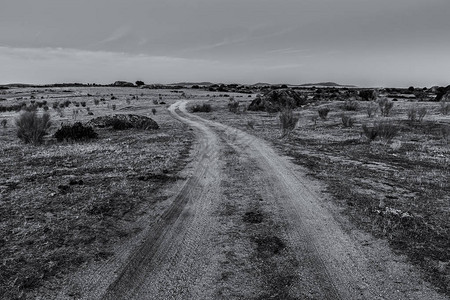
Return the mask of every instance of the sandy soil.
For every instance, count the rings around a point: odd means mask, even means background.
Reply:
[[[90,278],[102,278],[96,281],[85,281],[79,299],[447,299],[435,292],[404,259],[391,253],[386,244],[355,229],[339,212],[321,191],[323,187],[305,176],[305,171],[279,155],[265,142],[242,131],[192,115],[186,111],[186,100],[170,106],[170,111],[175,117],[194,129],[199,141],[192,164],[187,170],[189,177],[179,190],[165,214],[147,230],[129,257],[107,272],[101,271]],[[60,298],[71,298],[61,293]]]

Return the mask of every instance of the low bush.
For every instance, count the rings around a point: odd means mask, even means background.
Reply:
[[[421,121],[422,123],[423,119],[427,113],[428,112],[426,107],[423,107],[419,109],[418,112],[418,119],[420,123]]]
[[[444,115],[448,115],[450,112],[450,102],[445,99],[444,99],[440,101],[440,112]]]
[[[353,100],[346,100],[344,104],[343,108],[348,111],[357,111],[359,107],[359,105],[357,101]]]
[[[191,112],[195,113],[196,112],[211,112],[212,110],[212,108],[210,104],[205,103],[201,105],[196,105],[191,108]]]
[[[55,132],[54,136],[59,142],[72,140],[73,141],[87,140],[97,138],[98,135],[91,126],[86,126],[81,123],[82,122],[78,122],[71,125],[62,125],[60,129]]]
[[[4,112],[19,111],[27,104],[23,103],[20,103],[22,104],[18,104],[9,106],[0,106],[0,112]]]
[[[31,143],[35,145],[41,144],[43,142],[43,138],[46,134],[51,125],[50,115],[47,113],[45,113],[41,116],[38,115],[36,111],[25,111],[17,118],[15,122],[17,129],[17,135],[19,139],[26,143]]]
[[[417,107],[410,107],[407,111],[407,116],[408,120],[412,123],[412,122],[416,121],[417,117]]]
[[[318,113],[320,118],[324,120],[327,118],[328,112],[329,114],[330,109],[326,107],[318,109]]]
[[[378,107],[376,103],[372,102],[370,102],[367,107],[366,110],[368,117],[370,118],[374,116],[378,109]]]
[[[239,112],[239,102],[234,100],[234,98],[230,98],[230,100],[228,104],[228,108],[230,112],[237,113]]]
[[[408,120],[412,123],[416,121],[416,120],[422,123],[423,119],[427,113],[427,108],[425,107],[417,108],[416,106],[412,106],[414,107],[410,107],[407,111],[407,114]]]
[[[378,136],[381,140],[390,141],[398,134],[399,130],[398,126],[391,122],[375,122],[374,125],[370,127],[365,124],[362,125],[363,133],[367,138],[371,141],[375,140]]]
[[[368,124],[364,124],[362,125],[363,133],[370,141],[371,141],[375,140],[378,135],[378,132],[375,127],[370,127],[366,125]]]
[[[341,119],[342,123],[344,127],[352,127],[354,123],[354,119],[351,116],[343,115],[342,114]]]

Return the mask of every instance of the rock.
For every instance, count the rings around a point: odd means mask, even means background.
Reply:
[[[248,110],[253,111],[260,111],[275,112],[279,111],[284,107],[289,107],[293,108],[301,106],[307,104],[307,97],[291,89],[279,89],[277,90],[273,90],[267,93],[261,97],[256,97],[251,103],[248,107]]]
[[[115,129],[121,129],[134,128],[146,130],[155,130],[159,128],[159,126],[153,119],[143,116],[136,115],[130,114],[121,114],[119,115],[98,117],[91,120],[86,125],[102,128],[107,127],[114,127]],[[118,128],[118,123],[121,126]]]

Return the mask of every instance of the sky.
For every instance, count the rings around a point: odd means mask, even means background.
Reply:
[[[250,84],[260,82],[297,84],[330,81],[361,86],[429,86],[450,84],[450,0],[199,0],[0,0],[0,84],[13,83],[29,83],[40,84],[69,82],[94,83],[111,83],[117,80],[133,81],[140,80],[149,83],[196,82],[203,81]]]

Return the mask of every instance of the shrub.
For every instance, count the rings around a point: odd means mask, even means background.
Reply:
[[[407,111],[407,115],[408,119],[411,123],[415,121],[416,121],[417,115],[417,107],[410,107]]]
[[[329,108],[325,107],[324,108],[320,108],[318,111],[319,117],[324,120],[326,119],[328,114],[330,110]]]
[[[153,115],[155,115],[157,111],[154,107],[152,110]]]
[[[92,139],[98,137],[98,135],[91,126],[84,126],[81,122],[77,122],[72,125],[62,125],[60,129],[55,132],[54,136],[59,142],[73,140],[71,141],[76,141]]]
[[[210,104],[205,103],[201,105],[196,105],[192,107],[191,112],[211,112],[212,110],[212,108]]]
[[[398,126],[397,126],[391,122],[380,122],[376,124],[376,127],[379,133],[378,134],[381,139],[388,141],[392,140],[397,134],[399,130]]]
[[[448,99],[444,99],[440,101],[440,112],[444,115],[448,115],[450,112],[450,103],[449,101],[445,101]]]
[[[234,113],[238,113],[239,111],[239,102],[234,100],[234,99],[235,98],[231,97],[229,102],[228,104],[228,108],[230,112]]]
[[[370,140],[368,141],[373,141],[378,136],[378,132],[375,127],[369,127],[365,124],[363,124],[362,127],[364,135]]]
[[[353,100],[346,100],[344,104],[344,109],[348,111],[357,111],[359,106],[358,102],[352,99]]]
[[[116,110],[116,104],[112,104],[111,108],[112,106],[112,110]]]
[[[344,127],[352,127],[354,123],[354,119],[351,116],[343,115],[342,114],[341,119],[342,123]]]
[[[423,107],[419,109],[418,112],[418,119],[420,123],[421,121],[422,123],[423,119],[427,113],[427,108],[425,107]]]
[[[43,139],[51,125],[50,115],[47,113],[45,113],[41,116],[38,115],[36,111],[25,111],[16,119],[17,135],[20,139],[26,143],[31,143],[35,145],[42,144]]]
[[[43,107],[44,111],[48,111],[49,109],[50,108],[46,105],[44,106]]]
[[[5,128],[6,128],[7,124],[7,120],[5,119],[4,118],[1,122],[2,127]]]
[[[376,122],[372,127],[368,127],[365,123],[362,127],[364,135],[371,141],[375,140],[376,137],[380,137],[382,139],[386,141],[391,141],[397,134],[399,130],[397,126],[394,124],[390,122]]]
[[[362,90],[359,92],[359,96],[363,99],[362,100],[368,101],[371,100],[375,100],[377,97],[377,92],[374,90]]]
[[[247,127],[253,130],[254,130],[254,128],[255,122],[252,120],[248,120],[247,123]]]
[[[59,103],[57,102],[53,102],[52,104],[52,108],[55,110],[59,107]]]
[[[389,116],[390,112],[393,107],[393,102],[388,100],[387,98],[380,98],[378,101],[378,105],[379,105],[382,116],[386,116],[385,117]]]
[[[371,118],[375,114],[378,109],[378,107],[376,103],[372,102],[370,102],[367,107],[366,110],[369,118]]]
[[[86,107],[86,102],[85,101],[81,101],[80,103],[82,107]]]
[[[153,103],[154,105],[158,105],[158,100],[157,99],[153,99]]]
[[[288,135],[294,130],[299,119],[299,117],[298,116],[294,116],[292,108],[288,107],[286,107],[281,109],[279,117],[280,121],[280,125],[282,130],[282,136],[280,137],[284,137]]]
[[[94,103],[95,105],[99,105],[100,101],[99,99],[94,99]]]

